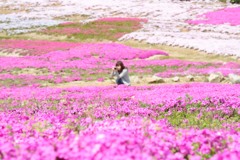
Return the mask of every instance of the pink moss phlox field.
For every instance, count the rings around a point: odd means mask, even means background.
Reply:
[[[51,29],[51,31],[45,31],[45,33],[49,33],[62,34],[70,35],[80,33],[89,34],[89,33],[93,34],[93,31],[91,31],[87,30],[87,31],[79,29],[80,28],[71,28],[67,27],[69,28],[57,29]]]
[[[33,55],[20,57],[0,57],[0,72],[1,70],[0,79],[3,80],[9,80],[13,79],[28,82],[23,84],[38,84],[44,81],[47,81],[51,83],[61,83],[82,80],[81,74],[88,70],[91,77],[91,74],[107,74],[117,60],[123,60],[126,66],[130,68],[135,68],[133,72],[142,73],[155,74],[161,77],[181,76],[185,76],[190,74],[195,75],[203,75],[216,72],[220,72],[225,76],[231,73],[240,74],[239,68],[240,68],[239,64],[233,62],[223,63],[214,63],[210,64],[206,62],[195,62],[173,59],[151,60],[147,60],[145,59],[155,55],[161,55],[165,58],[164,56],[168,56],[168,53],[158,50],[146,50],[134,48],[122,44],[112,43],[70,43],[41,41],[13,40],[2,40],[2,46],[1,47],[13,49],[22,49]],[[27,68],[33,69],[37,72],[42,69],[46,70],[46,75],[33,75],[21,73],[21,69],[29,69]],[[155,73],[149,67],[159,67],[166,69],[159,73],[155,72]],[[59,75],[65,73],[64,69],[70,70],[71,74],[67,76]],[[19,70],[17,74],[11,75],[15,70]],[[99,77],[94,80],[100,81],[104,81]],[[54,75],[54,72],[61,72],[57,75]]]
[[[62,159],[117,159],[121,158],[128,159],[184,159],[188,157],[191,159],[201,159],[202,156],[210,154],[212,159],[225,159],[231,157],[240,158],[240,146],[239,133],[236,129],[240,127],[240,123],[232,124],[223,124],[221,129],[177,128],[173,127],[166,118],[159,120],[155,119],[162,113],[171,114],[169,112],[199,109],[200,113],[206,111],[215,113],[215,119],[221,119],[223,114],[231,116],[234,112],[240,113],[240,107],[239,94],[240,85],[231,85],[200,83],[192,83],[194,84],[148,86],[136,87],[120,86],[116,88],[112,87],[75,87],[63,89],[57,88],[20,87],[0,88],[0,117],[1,121],[0,126],[0,152],[1,159]],[[201,103],[201,107],[197,108],[193,105]]]
[[[21,54],[26,55],[32,55],[37,56],[48,53],[49,52],[59,50],[67,50],[69,49],[80,45],[79,43],[61,42],[48,41],[44,40],[19,40],[11,39],[9,40],[0,40],[0,48],[3,49],[7,49],[10,51],[16,49],[21,49],[28,52],[24,52]]]
[[[133,59],[137,58],[144,59],[150,57],[154,55],[161,55],[168,56],[168,53],[158,50],[144,50],[130,47],[122,44],[112,43],[97,43],[93,44],[89,43],[87,43],[78,47],[72,48],[69,53],[74,55],[75,56],[74,54],[78,55],[82,55],[84,57],[89,57],[95,54],[102,58],[113,60],[122,59]]]
[[[89,71],[89,74],[95,74],[108,73],[110,68],[114,65],[116,60],[123,59],[127,67],[135,67],[134,72],[138,72],[140,73],[147,72],[152,73],[152,69],[140,69],[143,67],[167,67],[167,70],[157,74],[160,77],[183,76],[191,74],[196,75],[203,75],[217,72],[221,72],[225,76],[231,73],[240,74],[239,68],[239,64],[233,62],[223,63],[214,63],[210,65],[206,62],[194,62],[174,59],[152,60],[140,59],[149,57],[153,55],[166,55],[166,53],[158,50],[142,50],[115,43],[101,43],[97,44],[93,43],[85,43],[65,51],[54,51],[38,56],[10,57],[0,57],[0,71],[5,72],[5,73],[0,74],[0,80],[11,79],[20,79],[27,82],[37,83],[38,80],[49,81],[57,83],[67,82],[81,80],[80,71]],[[24,68],[41,69],[47,69],[48,75],[39,75],[21,74],[21,71],[16,75],[12,75],[7,72],[17,69],[26,69]],[[80,69],[79,72],[73,71],[72,75],[64,78],[53,76],[51,72],[64,72],[63,69],[72,70]],[[174,66],[174,70],[170,68]],[[97,67],[98,69],[94,71]]]
[[[118,60],[117,57],[105,57],[99,58],[99,54],[95,53],[85,54],[88,52],[84,52],[81,54],[77,51],[78,52],[72,51],[55,51],[57,52],[52,52],[43,56],[39,56],[37,57],[33,56],[17,57],[1,57],[0,59],[2,63],[0,63],[0,70],[10,70],[16,68],[46,68],[51,71],[58,71],[62,69],[66,69],[75,68],[86,70],[90,70],[96,68],[100,69],[95,72],[101,72],[106,69],[109,70],[115,63],[114,59]],[[124,60],[126,66],[133,67],[146,67],[151,66],[174,67],[180,67],[179,70],[190,65],[195,66],[193,65],[200,66],[208,63],[205,62],[194,62],[179,60],[170,59],[162,60],[148,60],[141,59],[137,60]],[[154,53],[146,52],[145,56]],[[135,55],[126,55],[126,57],[132,57]],[[221,64],[218,64],[217,68],[221,67]],[[238,69],[234,69],[229,70],[230,72]],[[112,58],[113,60],[109,59]]]
[[[199,66],[204,66],[204,62],[203,64],[197,63],[191,63],[183,65],[184,64],[180,65],[181,63],[180,61],[178,65],[180,67],[177,69],[170,69],[166,71],[159,73],[155,74],[160,77],[165,77],[165,78],[174,76],[178,76],[197,75],[209,75],[213,73],[220,73],[224,76],[227,76],[232,73],[235,74],[240,75],[240,64],[232,62],[224,63],[223,64],[219,63],[215,63],[216,66],[206,66],[203,68],[199,68]],[[193,65],[194,66],[186,69],[185,67],[189,65]]]
[[[30,67],[37,68],[48,68],[51,70],[55,68],[61,69],[62,68],[96,68],[97,64],[103,64],[104,68],[106,64],[110,64],[109,60],[130,60],[138,58],[142,59],[147,58],[154,55],[160,55],[167,56],[167,53],[159,50],[143,50],[116,43],[86,43],[76,44],[74,43],[67,47],[74,46],[76,47],[71,48],[66,51],[56,50],[58,51],[52,51],[45,54],[39,55],[39,52],[35,54],[40,56],[11,57],[0,57],[1,62],[0,67],[1,69],[20,68],[26,68]],[[26,50],[28,50],[31,46],[31,41],[27,42],[30,43],[26,45],[24,40],[24,45],[16,46],[12,45],[16,48],[20,48]],[[48,45],[41,45],[36,49],[42,52],[49,50]],[[56,49],[62,45],[53,47],[51,47]],[[55,45],[50,43],[49,45]]]
[[[101,18],[91,22],[87,24],[84,24],[72,22],[66,22],[59,25],[54,28],[49,28],[42,31],[43,33],[48,34],[58,34],[68,35],[68,36],[81,34],[84,35],[93,35],[98,36],[106,34],[106,35],[110,33],[114,35],[111,36],[107,38],[113,39],[117,39],[127,33],[141,28],[141,22],[146,23],[147,19],[138,18],[134,18],[114,17],[107,17],[105,18]],[[125,32],[119,31],[116,32],[118,33],[111,33],[111,31],[114,30],[118,30],[119,27],[121,31],[121,26],[126,28]]]
[[[14,81],[18,80],[22,82],[22,83],[19,84],[20,86],[25,85],[36,85],[41,83],[42,82],[47,81],[53,83],[57,83],[55,84],[66,82],[78,81],[82,80],[81,76],[79,74],[75,74],[65,77],[59,76],[55,76],[51,74],[47,75],[41,75],[23,74],[16,75],[10,74],[0,74],[0,80],[10,80]],[[98,81],[104,81],[104,79],[100,77]]]
[[[108,57],[106,58],[110,58],[114,57],[116,60],[116,56],[121,56],[118,58],[126,58],[124,59],[131,58],[129,59],[136,58],[148,58],[149,56],[158,55],[168,55],[167,53],[159,50],[143,50],[135,48],[130,47],[122,44],[112,43],[82,43],[60,42],[43,41],[31,40],[1,40],[0,43],[0,48],[5,49],[19,49],[26,50],[30,52],[29,54],[35,56],[41,55],[54,51],[64,50],[68,50],[70,49],[74,51],[74,52],[78,52],[79,56],[82,54],[88,54],[92,53],[92,54],[100,52],[100,53],[104,54]],[[83,52],[87,52],[88,53],[83,53]]]
[[[188,20],[187,22],[191,24],[197,25],[198,24],[209,24],[213,25],[228,24],[234,26],[240,25],[240,7],[237,7],[233,8],[226,8],[219,10],[211,12],[206,13],[202,15],[200,15],[197,17],[201,20]]]

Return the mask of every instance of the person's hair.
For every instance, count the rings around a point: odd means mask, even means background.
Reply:
[[[124,69],[127,69],[127,67],[125,67],[122,61],[117,61],[116,65],[114,66],[121,66],[121,70],[117,72],[120,74]]]

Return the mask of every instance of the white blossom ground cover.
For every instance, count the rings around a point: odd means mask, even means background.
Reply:
[[[188,20],[194,20],[200,15],[227,7],[237,7],[230,4],[225,4],[215,1],[217,0],[201,1],[194,1],[186,2],[166,0],[162,1],[156,0],[120,0],[107,0],[103,1],[97,0],[88,1],[66,0],[58,0],[54,1],[42,0],[32,1],[28,0],[12,1],[9,0],[0,2],[0,7],[5,7],[18,11],[7,14],[0,14],[0,30],[4,30],[11,34],[16,33],[28,32],[37,30],[62,23],[64,20],[58,20],[55,18],[75,14],[87,15],[89,18],[85,22],[91,21],[99,18],[119,16],[124,17],[138,17],[147,19],[148,23],[144,24],[143,28],[135,32],[123,36],[120,40],[125,40],[132,39],[141,41],[145,41],[152,44],[164,44],[196,49],[211,53],[239,56],[240,47],[239,42],[240,32],[239,19],[236,19],[234,25],[228,24],[228,19],[233,19],[233,16],[237,18],[236,14],[234,13],[239,12],[239,8],[235,9],[235,11],[230,9],[229,12],[234,12],[233,14],[226,13],[229,16],[225,16],[220,11],[215,18],[221,17],[225,19],[224,23],[212,24],[214,23],[196,24],[188,23]]]

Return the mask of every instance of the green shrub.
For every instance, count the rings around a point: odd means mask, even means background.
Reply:
[[[232,3],[240,4],[240,0],[230,0],[231,4]]]

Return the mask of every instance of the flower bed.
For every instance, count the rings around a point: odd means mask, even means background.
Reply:
[[[117,17],[111,18],[103,18],[83,24],[81,23],[70,23],[72,22],[60,24],[59,25],[50,27],[41,31],[41,33],[53,35],[67,35],[69,39],[84,40],[90,39],[105,40],[111,40],[115,41],[119,38],[126,34],[137,30],[141,28],[141,23],[147,22],[147,20],[145,19],[133,18],[127,18]]]
[[[10,88],[0,88],[0,116],[1,120],[0,143],[1,159],[10,159],[14,158],[23,159],[27,159],[31,158],[38,159],[116,159],[121,157],[132,159],[150,159],[154,158],[159,159],[197,159],[206,158],[214,159],[240,157],[239,147],[240,143],[239,138],[239,116],[240,112],[239,107],[240,106],[239,95],[240,85],[226,85],[214,84],[196,83],[192,84],[175,85],[131,87],[124,86],[116,88],[110,87],[95,87],[73,88],[62,89],[29,87],[18,88],[14,87]]]
[[[206,13],[198,16],[199,20],[191,20],[187,21],[188,23],[196,25],[199,24],[206,24],[215,25],[228,24],[234,26],[240,25],[240,7],[235,7],[237,8],[226,8],[211,12]],[[203,20],[199,19],[202,18]]]

